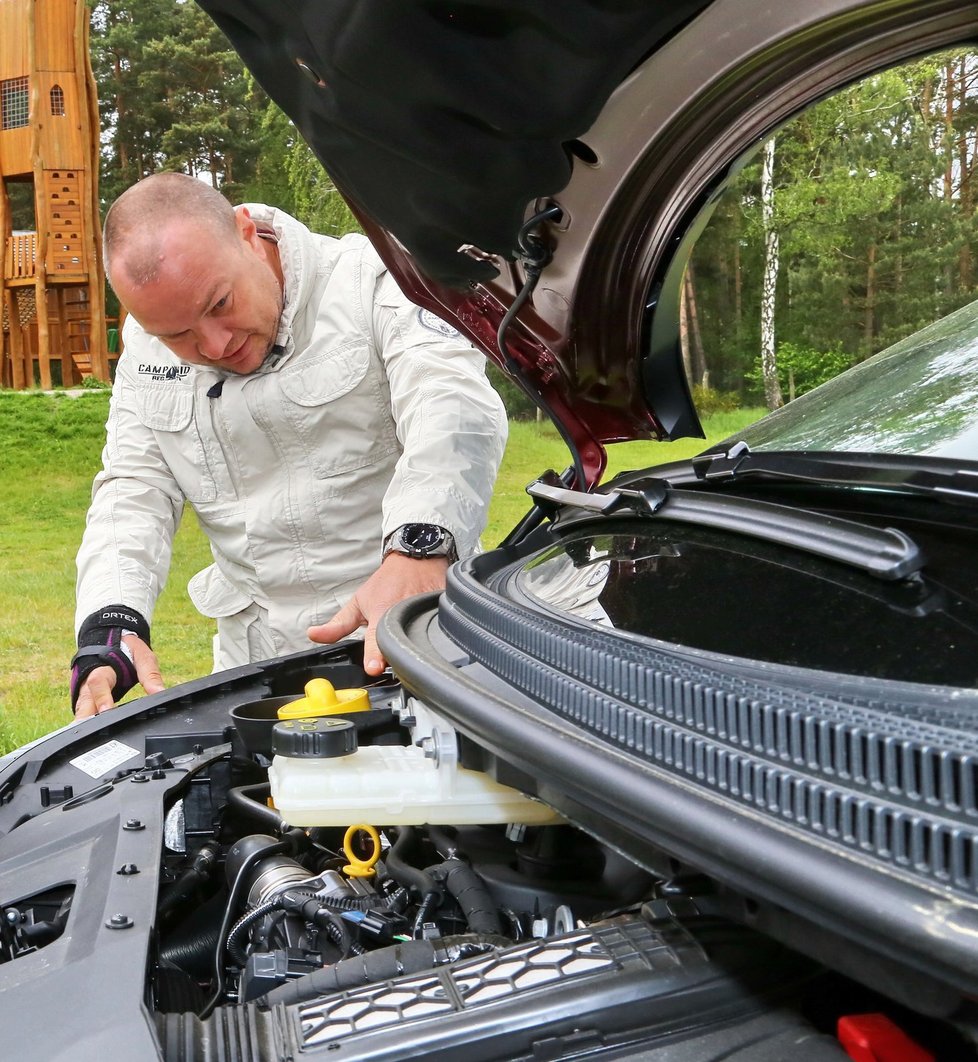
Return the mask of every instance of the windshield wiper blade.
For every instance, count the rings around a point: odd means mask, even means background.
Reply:
[[[902,579],[920,570],[924,563],[923,554],[915,542],[902,532],[893,528],[877,528],[849,520],[784,505],[725,495],[706,494],[675,488],[664,480],[646,479],[640,489],[622,489],[599,493],[586,493],[565,488],[553,472],[527,486],[527,492],[540,504],[605,515],[627,512],[644,517],[654,517],[741,534],[797,549],[856,568],[885,581]]]
[[[691,461],[697,479],[711,483],[754,476],[822,486],[841,486],[935,496],[951,500],[978,500],[978,473],[944,461],[945,467],[936,467],[941,459],[861,453],[857,454],[784,451],[753,451],[742,440],[723,452],[702,454]]]

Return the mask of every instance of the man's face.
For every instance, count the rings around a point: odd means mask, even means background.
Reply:
[[[238,238],[187,222],[172,222],[161,234],[158,279],[142,285],[133,284],[123,265],[112,280],[121,302],[148,333],[157,337],[182,361],[240,374],[256,372],[274,344],[283,305],[282,282],[275,245],[261,239],[246,212],[238,212]]]

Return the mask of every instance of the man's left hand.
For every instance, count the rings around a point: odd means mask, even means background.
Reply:
[[[444,589],[448,560],[444,557],[417,559],[398,553],[389,553],[378,569],[359,589],[346,605],[329,622],[308,628],[308,636],[314,642],[332,644],[366,625],[364,640],[364,669],[368,675],[379,676],[387,665],[379,650],[376,639],[376,630],[381,617],[391,606],[408,597]]]

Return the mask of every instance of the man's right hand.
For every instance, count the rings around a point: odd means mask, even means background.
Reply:
[[[79,719],[91,717],[115,707],[113,692],[117,679],[114,669],[108,666],[95,668],[87,677],[79,690],[74,716]],[[157,693],[165,689],[157,656],[144,640],[135,635],[124,635],[123,640],[132,653],[132,660],[139,682],[147,694]]]

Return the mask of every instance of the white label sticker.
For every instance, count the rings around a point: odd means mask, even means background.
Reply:
[[[100,778],[129,760],[140,755],[138,750],[115,740],[112,740],[68,762],[93,778]]]

